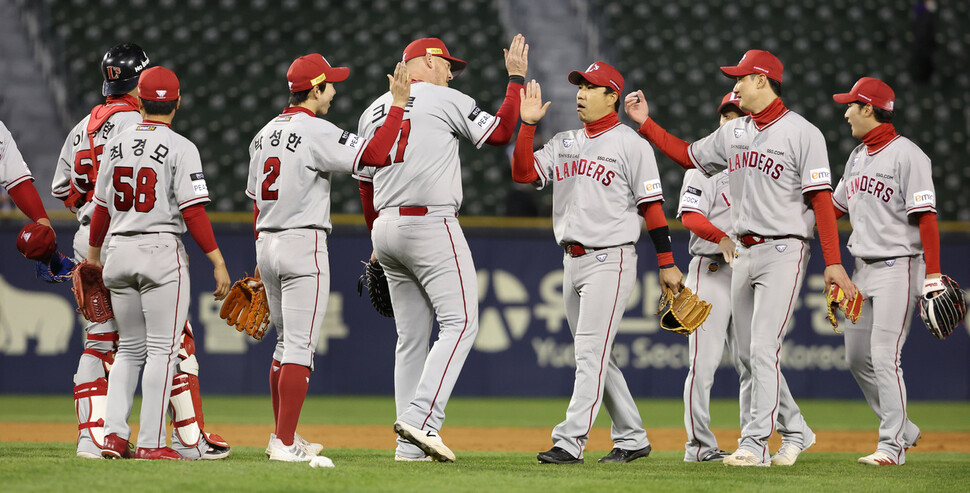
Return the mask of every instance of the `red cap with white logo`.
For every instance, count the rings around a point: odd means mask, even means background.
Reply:
[[[871,104],[875,107],[890,111],[894,111],[894,92],[889,85],[879,79],[868,77],[863,77],[859,79],[848,93],[841,93],[833,95],[834,102],[849,104],[848,103],[858,102]]]
[[[718,114],[722,113],[725,109],[732,106],[745,115],[750,114],[740,108],[739,99],[734,92],[729,92],[723,96],[721,101],[717,109]]]
[[[180,90],[179,80],[173,71],[164,67],[156,66],[143,71],[139,77],[138,86],[138,95],[140,99],[154,101],[172,101],[178,99]]]
[[[759,50],[748,50],[736,66],[724,66],[720,67],[723,74],[730,78],[735,78],[758,73],[763,74],[781,84],[783,75],[783,65],[779,59],[774,55],[767,51]]]
[[[579,85],[584,80],[594,85],[604,87],[609,87],[618,93],[621,93],[625,81],[619,71],[612,66],[602,61],[597,61],[590,65],[585,72],[573,71],[568,75],[569,82],[575,85]]]
[[[291,64],[287,72],[287,78],[290,92],[294,93],[308,90],[323,82],[340,82],[346,80],[349,75],[349,67],[332,67],[326,59],[319,52],[299,57]]]

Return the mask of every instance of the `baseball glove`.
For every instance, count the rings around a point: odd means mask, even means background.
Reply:
[[[674,295],[671,289],[666,289],[660,298],[658,311],[655,315],[660,315],[660,324],[663,329],[687,336],[696,330],[707,318],[712,308],[711,304],[699,299],[697,295],[692,293],[690,289],[681,284],[679,293]]]
[[[77,310],[88,320],[92,322],[105,322],[114,317],[110,297],[110,291],[105,287],[102,277],[102,267],[83,261],[78,263],[71,272],[72,284],[72,290],[78,306]]]
[[[863,304],[865,300],[859,291],[854,299],[849,299],[844,292],[838,285],[833,283],[824,292],[826,299],[827,317],[836,333],[843,333],[838,330],[839,325],[835,313],[836,309],[840,310],[845,315],[846,319],[853,323],[857,323],[860,317]]]
[[[270,315],[265,289],[260,287],[254,289],[249,283],[259,281],[252,277],[246,277],[234,283],[224,301],[220,311],[220,317],[226,320],[228,326],[235,326],[238,331],[244,331],[257,340],[262,340],[269,323]]]
[[[70,280],[72,271],[76,265],[73,259],[67,257],[55,250],[52,256],[45,261],[35,261],[35,269],[37,277],[49,283],[61,283]]]
[[[364,262],[364,272],[360,277],[358,281],[358,296],[362,295],[362,290],[365,283],[367,288],[370,300],[372,304],[378,313],[386,317],[393,318],[394,316],[387,279],[384,271],[381,265],[376,261]]]
[[[920,298],[920,315],[926,326],[932,335],[941,340],[946,338],[966,316],[966,295],[957,283],[945,275],[938,278],[927,280],[924,284],[923,294]]]

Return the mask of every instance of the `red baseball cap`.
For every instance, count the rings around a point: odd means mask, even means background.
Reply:
[[[748,113],[741,109],[739,103],[739,99],[734,92],[729,92],[723,96],[721,101],[717,109],[717,113],[721,114],[723,110],[727,107],[732,106],[734,107],[743,114],[747,115]]]
[[[26,258],[33,260],[45,261],[56,251],[55,234],[52,228],[33,222],[26,225],[17,236],[16,247]]]
[[[292,62],[287,72],[287,78],[290,91],[294,93],[308,90],[323,82],[340,82],[347,79],[350,71],[348,67],[332,67],[323,55],[316,53],[312,53],[298,58]]]
[[[406,62],[419,57],[429,54],[443,58],[451,62],[451,71],[453,76],[457,76],[467,65],[466,61],[452,57],[449,52],[443,41],[437,38],[423,38],[412,41],[406,48],[403,53],[402,61]]]
[[[623,75],[612,66],[602,61],[598,61],[591,64],[584,72],[576,71],[569,72],[568,78],[569,82],[575,85],[579,85],[584,80],[594,85],[604,87],[609,87],[621,94],[624,83]]]
[[[779,59],[768,51],[758,50],[748,50],[736,66],[724,66],[720,67],[723,74],[730,78],[735,78],[757,73],[761,73],[765,75],[769,78],[781,83],[783,74],[783,65]]]
[[[138,95],[140,99],[154,101],[172,101],[178,99],[180,87],[178,79],[174,72],[164,67],[156,66],[143,71],[139,77],[138,84]]]
[[[868,77],[861,77],[854,85],[849,93],[841,93],[833,95],[833,101],[840,103],[852,103],[857,101],[871,104],[875,107],[890,111],[894,111],[894,92],[889,85],[879,79]]]

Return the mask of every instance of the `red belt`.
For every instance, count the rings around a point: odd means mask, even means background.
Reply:
[[[591,252],[604,249],[605,248],[591,248],[585,247],[581,244],[577,243],[567,243],[563,245],[565,253],[573,257],[579,257]]]
[[[793,235],[775,236],[742,235],[739,239],[744,245],[748,247],[756,245],[761,244],[768,240],[774,240],[790,238],[794,237]]]
[[[423,206],[408,206],[404,207],[399,207],[399,215],[404,216],[425,216],[428,212],[428,208]]]

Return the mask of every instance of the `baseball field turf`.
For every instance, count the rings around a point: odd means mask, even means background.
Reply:
[[[791,467],[753,468],[728,468],[719,463],[683,463],[682,401],[666,399],[642,399],[637,402],[654,449],[650,457],[627,464],[600,464],[595,461],[610,449],[608,420],[602,411],[586,452],[586,464],[573,466],[538,465],[534,453],[550,448],[549,431],[564,415],[566,399],[453,398],[448,407],[448,421],[441,435],[459,457],[455,464],[427,463],[398,463],[393,461],[393,400],[387,397],[310,396],[306,402],[298,431],[306,438],[325,444],[324,454],[335,461],[335,469],[310,468],[304,463],[269,463],[263,452],[273,422],[268,397],[205,396],[206,429],[224,436],[234,448],[227,460],[188,462],[82,460],[74,457],[75,414],[70,396],[26,396],[0,395],[0,487],[4,491],[311,491],[406,491],[410,490],[441,491],[717,491],[875,491],[967,491],[970,486],[970,402],[912,402],[909,407],[911,418],[922,428],[923,438],[908,454],[904,467],[866,467],[855,461],[875,449],[877,423],[870,409],[861,401],[799,400],[805,417],[818,434],[818,442]],[[733,451],[736,436],[737,403],[729,399],[712,402],[713,423],[723,448]],[[132,422],[137,421],[137,401]]]

